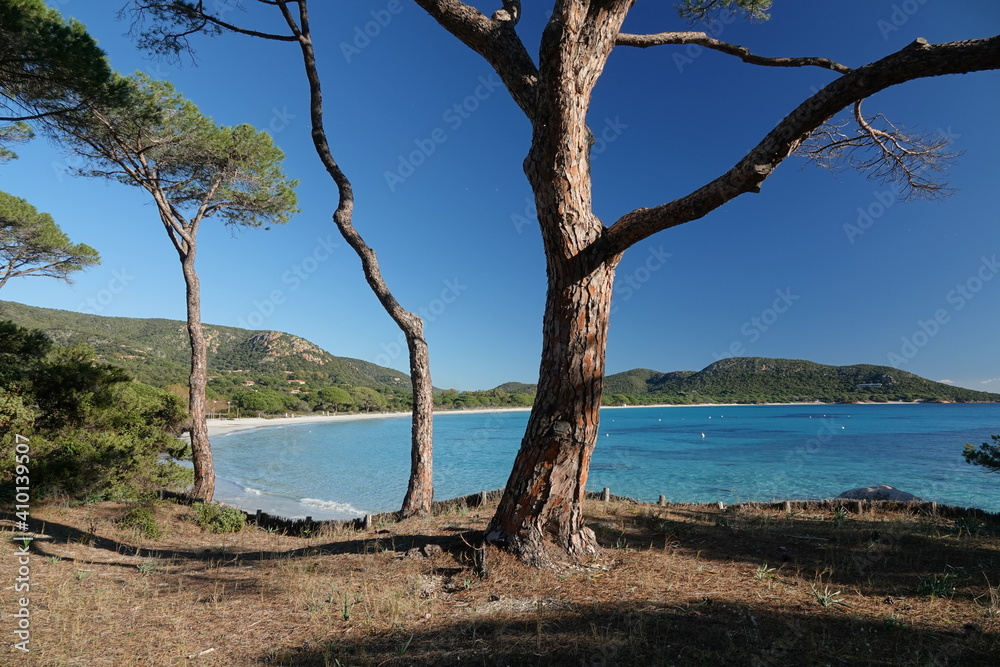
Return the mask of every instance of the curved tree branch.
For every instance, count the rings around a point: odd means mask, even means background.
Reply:
[[[133,0],[131,12],[134,16],[132,32],[139,32],[138,28],[147,12],[162,22],[173,22],[178,28],[172,31],[161,27],[143,33],[141,41],[144,46],[160,52],[192,51],[186,39],[193,34],[217,33],[223,30],[274,41],[296,42],[297,36],[262,32],[241,27],[223,20],[205,8],[204,0],[193,2],[181,0],[170,0],[163,2]],[[266,2],[259,0],[263,4],[276,4],[285,10],[285,2]]]
[[[489,18],[473,7],[460,0],[415,0],[434,20],[474,51],[480,54],[496,71],[516,102],[530,120],[535,119],[536,92],[538,69],[515,30],[521,14],[521,4],[519,0],[504,0],[502,9]]]
[[[427,344],[424,335],[424,322],[419,316],[403,308],[390,290],[381,273],[376,254],[353,225],[354,197],[352,184],[332,154],[325,128],[322,87],[312,37],[309,14],[306,0],[293,0],[298,9],[297,19],[284,3],[280,3],[282,15],[299,44],[309,86],[311,134],[315,150],[326,170],[337,186],[339,199],[333,218],[341,234],[359,257],[366,280],[384,309],[404,333],[409,353],[411,384],[413,393],[411,462],[412,467],[408,488],[401,510],[402,515],[430,513],[433,499],[432,467],[433,387],[431,382]]]
[[[668,32],[644,35],[622,33],[617,36],[616,45],[643,48],[661,45],[696,44],[707,48],[738,57],[745,62],[756,65],[780,67],[800,67],[813,66],[832,70],[844,74],[851,72],[851,68],[826,58],[818,57],[766,57],[753,54],[748,48],[721,41],[709,36],[705,32],[686,31],[682,32]]]
[[[609,258],[659,231],[698,219],[744,193],[759,192],[761,185],[774,169],[835,114],[845,107],[885,89],[914,79],[975,71],[1000,69],[1000,35],[989,38],[933,45],[921,38],[899,51],[869,65],[856,69],[832,82],[802,103],[779,123],[757,146],[727,172],[687,196],[656,207],[637,209],[623,216],[608,228],[594,256]]]

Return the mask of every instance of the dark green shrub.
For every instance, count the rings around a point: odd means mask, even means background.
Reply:
[[[239,510],[232,507],[225,507],[212,503],[196,503],[194,507],[196,514],[195,522],[204,529],[214,533],[229,533],[240,532],[245,525],[246,516]]]
[[[138,534],[148,539],[155,540],[163,536],[165,532],[156,519],[154,510],[151,505],[143,503],[137,503],[130,506],[122,517],[118,522],[121,527],[128,529],[132,529]]]
[[[174,437],[185,417],[180,400],[161,390],[132,381],[121,369],[93,362],[94,352],[85,346],[54,347],[43,335],[0,321],[0,498],[9,497],[13,491],[14,452],[18,443],[29,444],[34,497],[59,496],[74,500],[132,500],[152,497],[160,488],[184,489],[191,485],[192,472],[170,460],[161,463],[164,453],[178,459],[186,456],[186,443]]]

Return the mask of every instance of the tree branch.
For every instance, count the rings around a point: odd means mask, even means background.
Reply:
[[[879,114],[867,119],[861,111],[862,101],[857,101],[854,106],[853,119],[857,127],[849,131],[850,120],[826,122],[800,146],[797,152],[822,167],[837,170],[846,167],[869,173],[870,177],[885,183],[891,182],[902,183],[902,197],[932,199],[951,193],[941,178],[947,168],[960,154],[946,149],[951,142],[948,136],[938,133],[911,134],[898,127]]]
[[[489,18],[473,7],[460,0],[414,0],[444,28],[474,51],[480,54],[497,72],[515,101],[530,120],[534,120],[538,69],[515,30],[521,14],[521,4],[519,0],[504,0],[502,9]]]
[[[683,32],[668,32],[644,35],[621,33],[616,40],[616,45],[643,48],[662,45],[696,44],[703,47],[738,57],[745,62],[757,65],[779,67],[802,67],[813,66],[832,70],[844,74],[853,71],[848,67],[823,57],[766,57],[753,54],[748,48],[721,41],[709,36],[705,32],[685,31]]]
[[[161,2],[137,0],[133,1],[119,12],[120,16],[129,11],[133,16],[132,26],[130,33],[137,36],[140,46],[159,53],[175,56],[181,52],[194,53],[187,38],[195,34],[217,34],[224,30],[273,41],[296,42],[297,36],[262,32],[241,27],[223,20],[205,8],[204,0],[194,2],[179,0],[170,0]],[[161,23],[150,30],[140,30],[147,12]],[[285,2],[269,2],[258,0],[262,4],[279,6],[284,10]],[[171,23],[177,27],[171,29],[164,26]]]
[[[41,120],[68,114],[84,109],[83,104],[78,106],[44,112],[38,112],[27,115],[15,116],[4,116],[0,117],[0,122],[18,122],[36,120]]]
[[[659,231],[698,219],[742,194],[759,191],[764,180],[815,131],[843,108],[889,87],[919,78],[1000,69],[1000,35],[990,38],[931,45],[921,38],[900,51],[842,76],[811,96],[788,115],[754,148],[727,172],[689,195],[653,208],[637,209],[623,216],[608,228],[595,254],[601,257],[611,257]]]

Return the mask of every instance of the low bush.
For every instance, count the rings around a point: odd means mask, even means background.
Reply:
[[[163,528],[157,521],[153,507],[151,505],[143,503],[137,503],[130,506],[122,517],[118,522],[121,527],[128,529],[132,529],[138,534],[148,539],[155,540],[163,536],[165,532]]]
[[[196,513],[195,522],[204,529],[214,533],[232,533],[239,532],[244,528],[246,517],[240,510],[232,507],[224,507],[220,505],[211,503],[195,503],[194,508]]]

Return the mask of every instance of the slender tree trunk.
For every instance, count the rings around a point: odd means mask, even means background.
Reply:
[[[433,468],[432,463],[433,421],[433,390],[429,369],[429,360],[427,344],[423,337],[415,337],[407,335],[410,360],[410,370],[413,393],[412,426],[411,431],[411,471],[406,494],[400,512],[405,516],[430,513],[433,501]]]
[[[215,478],[213,459],[208,435],[206,417],[207,357],[207,347],[201,320],[200,303],[200,284],[194,265],[194,252],[192,248],[182,259],[182,267],[186,288],[187,326],[191,350],[191,362],[189,380],[189,411],[191,418],[190,436],[194,471],[194,486],[192,492],[193,497],[204,502],[210,502],[214,496]]]
[[[308,8],[306,0],[298,0],[299,18],[297,24],[288,7],[280,6],[289,27],[298,40],[303,56],[303,62],[310,89],[310,117],[314,147],[326,170],[338,187],[339,202],[333,218],[342,236],[356,253],[361,261],[366,280],[387,313],[396,323],[404,334],[408,346],[413,404],[411,438],[411,471],[407,492],[400,511],[401,515],[408,516],[431,513],[433,497],[433,391],[430,372],[428,348],[423,335],[423,319],[401,307],[389,289],[382,276],[374,250],[368,246],[353,224],[354,195],[351,183],[333,156],[325,129],[322,87],[312,40]]]

